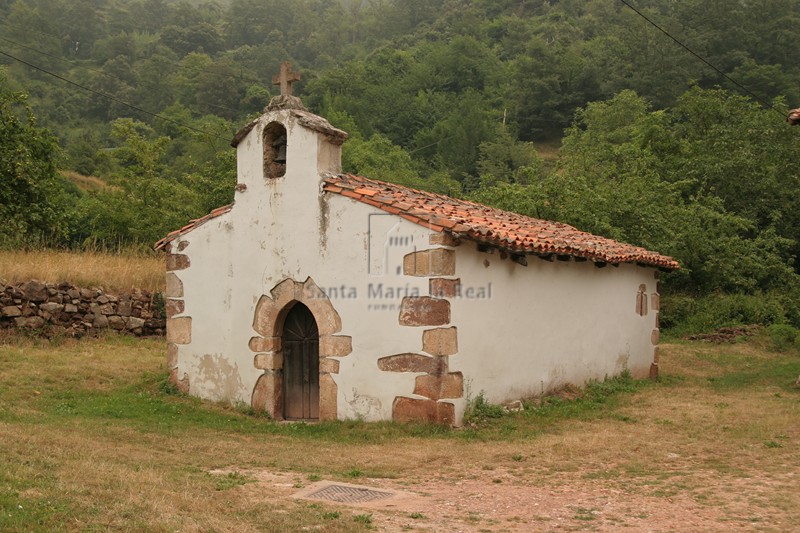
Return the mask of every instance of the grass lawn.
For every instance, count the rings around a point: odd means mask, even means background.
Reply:
[[[234,406],[218,405],[175,394],[166,382],[164,341],[111,336],[104,339],[66,340],[56,344],[16,337],[0,338],[0,531],[368,531],[477,531],[598,530],[731,530],[785,531],[795,528],[800,499],[800,391],[793,383],[800,373],[800,354],[796,351],[770,352],[763,337],[727,346],[677,341],[662,346],[662,380],[657,383],[619,379],[591,386],[586,392],[533,401],[521,412],[500,414],[489,405],[480,409],[472,426],[457,430],[424,425],[366,424],[357,421],[313,424],[278,424]],[[355,507],[290,498],[290,494],[322,478],[405,491],[416,496],[412,507]]]

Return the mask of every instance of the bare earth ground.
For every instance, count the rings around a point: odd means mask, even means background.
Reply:
[[[623,394],[591,411],[557,412],[550,419],[514,413],[481,427],[448,433],[355,423],[312,426],[277,424],[218,405],[154,392],[150,381],[138,384],[143,373],[164,372],[164,347],[161,341],[122,339],[67,341],[60,347],[17,340],[0,348],[0,531],[189,531],[193,532],[312,531],[443,531],[447,532],[558,531],[797,531],[800,502],[800,388],[792,386],[800,370],[800,353],[772,353],[756,342],[718,345],[697,342],[662,345],[662,382]],[[402,493],[397,497],[354,506],[295,497],[325,481],[344,482]]]
[[[775,516],[775,510],[760,507],[757,500],[774,493],[799,490],[798,465],[786,465],[788,472],[771,475],[763,474],[732,480],[712,472],[692,474],[689,481],[701,487],[695,494],[654,495],[646,480],[631,484],[611,482],[589,469],[579,469],[573,472],[553,474],[544,469],[524,467],[487,470],[471,467],[410,479],[366,479],[358,481],[361,486],[399,492],[396,497],[360,504],[339,504],[311,499],[327,506],[372,513],[372,523],[379,531],[396,532],[402,531],[517,532],[560,530],[571,531],[748,531],[789,531],[792,527],[785,516]],[[237,470],[257,481],[238,488],[241,497],[255,503],[267,499],[291,506],[298,494],[310,492],[328,482],[309,483],[301,488],[303,477],[292,473],[267,470]],[[677,467],[692,468],[691,462],[675,457],[668,457]],[[237,469],[221,469],[213,473],[228,473]]]

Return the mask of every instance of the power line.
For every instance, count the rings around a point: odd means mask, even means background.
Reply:
[[[76,62],[67,58],[57,56],[7,38],[0,36],[0,39],[4,40],[14,45],[66,63],[76,65]],[[80,65],[81,67],[104,76],[112,78],[122,82],[128,87],[132,89],[137,89],[126,80],[114,75],[95,68],[84,65]],[[219,109],[236,112],[238,113],[238,110],[212,103],[206,101],[205,105]],[[163,60],[181,69],[181,64],[170,60],[162,56]],[[1,24],[8,25],[4,23],[0,23]]]
[[[57,60],[74,64],[74,61],[61,57],[57,56],[12,40],[5,37],[0,36],[1,39],[23,49],[29,50]],[[128,87],[133,88],[127,81],[112,74],[106,73],[101,70],[90,67],[84,65],[83,68],[117,80],[125,83]]]
[[[619,0],[622,3],[681,47],[710,68],[738,87],[752,98],[766,107],[785,117],[785,114],[777,109],[771,104],[762,99],[746,87],[721,70],[687,46],[629,3],[625,0]]]
[[[104,98],[123,105],[140,112],[167,122],[172,123],[180,127],[211,137],[217,137],[223,140],[223,137],[187,125],[165,116],[149,111],[97,90],[92,89],[33,64],[0,50],[0,54],[26,65],[31,68],[56,78],[69,84]]]

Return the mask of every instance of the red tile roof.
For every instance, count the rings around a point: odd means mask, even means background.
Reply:
[[[566,224],[536,219],[471,202],[353,175],[341,175],[325,179],[324,191],[339,194],[373,206],[439,232],[444,231],[513,253],[547,255],[553,254],[587,259],[600,263],[637,263],[655,266],[664,269],[678,269],[679,265],[674,259],[648,250],[584,232]]]
[[[163,249],[168,243],[200,226],[209,220],[217,217],[229,212],[232,208],[234,204],[232,203],[213,210],[205,216],[192,220],[185,226],[175,231],[171,232],[166,236],[160,240],[154,245],[154,249],[157,250]]]

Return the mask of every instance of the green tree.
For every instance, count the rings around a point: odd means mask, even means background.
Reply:
[[[36,118],[27,103],[25,94],[0,91],[0,221],[0,245],[20,245],[33,239],[41,239],[48,242],[60,243],[66,236],[70,215],[57,171],[57,164],[60,152],[55,137],[47,130],[36,125]]]

